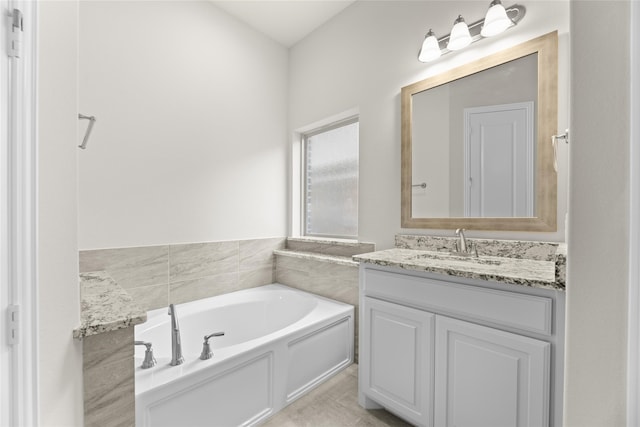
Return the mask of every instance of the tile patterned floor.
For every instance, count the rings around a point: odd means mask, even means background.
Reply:
[[[357,365],[353,364],[343,371],[293,403],[281,411],[262,426],[269,427],[372,427],[395,426],[402,427],[411,425],[384,410],[366,410],[359,406],[357,399]]]

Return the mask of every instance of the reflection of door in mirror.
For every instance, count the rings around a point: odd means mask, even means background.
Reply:
[[[464,108],[464,120],[465,126],[464,139],[465,162],[464,173],[464,217],[534,217],[534,140],[534,102],[529,102],[468,108]]]
[[[513,201],[510,195],[502,200],[496,197],[504,193],[498,187],[492,194],[496,200],[485,198],[477,202],[494,200],[493,206],[479,206],[469,205],[469,198],[465,196],[469,181],[465,174],[465,165],[469,162],[464,150],[464,144],[467,137],[464,120],[466,110],[491,105],[513,104],[533,101],[530,127],[535,128],[535,111],[537,100],[537,54],[531,54],[412,95],[412,172],[414,185],[426,182],[428,187],[412,187],[412,216],[437,218],[462,217],[532,217],[534,211],[518,209],[509,212],[501,207],[510,206]],[[498,159],[486,159],[487,164],[498,165],[508,153],[497,151]],[[535,170],[535,156],[526,158],[530,162],[525,168]],[[477,188],[486,192],[491,188],[486,186]],[[488,155],[494,151],[483,150],[481,154]],[[486,168],[482,171],[486,173],[491,170]]]

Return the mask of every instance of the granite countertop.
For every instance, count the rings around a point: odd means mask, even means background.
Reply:
[[[484,280],[501,283],[549,289],[564,290],[564,269],[560,268],[561,277],[559,278],[557,262],[553,260],[536,260],[536,259],[481,255],[477,258],[456,256],[433,250],[395,248],[364,254],[357,255],[352,258],[360,262],[383,266],[397,267],[409,270],[436,273],[450,276]],[[565,257],[558,257],[561,261],[561,267],[564,266]]]
[[[312,260],[352,267],[357,267],[358,263],[353,260],[351,256],[346,256],[332,255],[313,252],[298,251],[294,250],[283,249],[281,250],[274,250],[274,254],[277,255],[286,256],[294,258]]]
[[[81,299],[81,326],[73,331],[73,338],[80,339],[85,337],[128,327],[145,322],[147,318],[146,312],[135,303],[130,295],[122,288],[105,272],[80,273]]]

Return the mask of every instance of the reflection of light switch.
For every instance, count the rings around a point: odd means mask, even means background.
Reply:
[[[20,54],[22,44],[21,41],[17,40],[13,40],[11,43],[11,49],[14,53],[13,56],[19,57],[19,52]]]
[[[19,343],[20,314],[20,307],[17,305],[9,305],[7,309],[8,319],[7,328],[8,326],[8,344],[12,346]]]
[[[15,57],[19,58],[21,53],[22,45],[23,21],[23,17],[21,11],[17,9],[13,9],[11,16],[11,24],[9,33],[8,52],[8,57]]]

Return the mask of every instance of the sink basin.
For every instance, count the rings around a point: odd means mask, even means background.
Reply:
[[[471,256],[460,255],[449,252],[434,252],[430,253],[422,253],[414,256],[409,259],[418,261],[421,260],[430,259],[448,261],[463,261],[471,263],[487,265],[501,265],[502,261],[494,259],[490,259]]]

